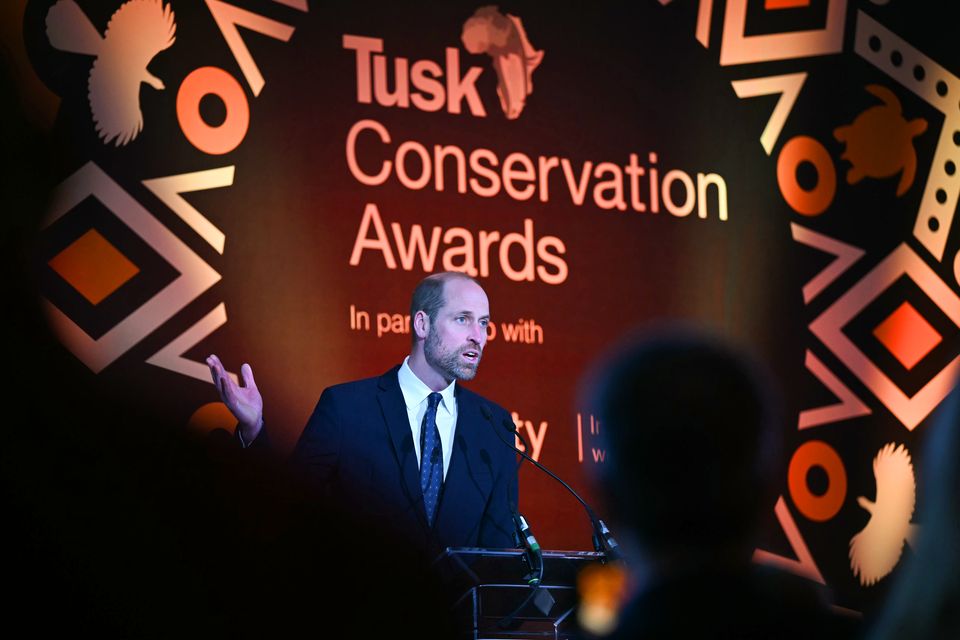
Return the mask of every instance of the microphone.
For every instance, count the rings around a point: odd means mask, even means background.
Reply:
[[[526,460],[561,484],[584,508],[593,528],[592,541],[595,552],[604,554],[607,561],[617,561],[622,560],[622,554],[618,544],[604,521],[598,517],[594,511],[572,487],[550,470],[514,445],[506,440],[496,427],[490,408],[485,404],[480,404],[481,412],[490,423],[501,442],[519,454]],[[526,448],[530,449],[517,431],[515,425],[509,418],[504,418],[501,426],[516,437],[520,437]]]
[[[522,514],[518,513],[511,504],[512,515],[516,528],[517,536],[517,540],[520,544],[525,549],[523,557],[530,571],[526,577],[529,585],[533,586],[539,584],[542,580],[544,568],[542,550],[539,544]]]
[[[525,519],[517,512],[516,505],[511,502],[509,506],[515,526],[515,541],[518,547],[522,545],[524,549],[523,560],[530,570],[525,578],[531,588],[526,598],[510,613],[499,620],[497,624],[502,629],[507,629],[513,625],[517,615],[532,601],[543,615],[548,615],[556,601],[547,589],[541,589],[544,572],[544,564],[542,550]],[[481,402],[480,407],[482,415],[493,427],[493,416],[489,406]],[[502,442],[525,458],[532,460],[514,445],[504,440],[503,436],[494,429],[498,437]],[[528,450],[530,445],[514,429],[511,422],[510,431],[517,439],[518,437]]]
[[[543,615],[548,615],[556,602],[548,589],[541,589],[543,582],[543,551],[526,520],[517,510],[516,504],[510,503],[510,513],[513,517],[514,531],[514,540],[518,547],[523,547],[523,561],[530,570],[524,577],[531,591],[516,608],[498,621],[496,625],[503,629],[512,628],[514,621],[523,609],[532,602]]]
[[[528,582],[530,591],[526,598],[510,613],[499,620],[497,624],[502,629],[511,628],[516,618],[531,601],[544,616],[548,616],[556,601],[547,589],[541,589],[544,572],[544,564],[542,550],[525,519],[516,509],[515,505],[511,503],[510,508],[515,527],[515,532],[514,536],[516,545],[524,548],[523,559],[529,570],[528,574],[524,577]]]

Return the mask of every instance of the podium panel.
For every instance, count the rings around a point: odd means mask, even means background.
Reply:
[[[525,577],[528,572],[521,549],[448,548],[436,559],[435,564],[442,579],[454,596],[453,611],[462,633],[459,637],[477,640],[485,638],[572,638],[576,600],[576,580],[578,572],[586,565],[603,561],[605,554],[585,551],[543,551],[544,570],[542,583],[531,596],[532,587],[528,585]]]

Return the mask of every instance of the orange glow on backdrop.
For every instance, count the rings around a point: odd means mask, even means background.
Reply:
[[[56,154],[53,194],[37,239],[37,280],[68,369],[143,403],[172,424],[207,431],[232,430],[202,359],[216,352],[229,370],[250,362],[265,400],[273,442],[283,454],[291,450],[323,387],[381,373],[399,362],[409,347],[408,292],[426,274],[449,269],[475,274],[491,299],[491,338],[472,388],[505,407],[531,443],[533,454],[589,495],[589,475],[607,461],[599,425],[577,398],[580,378],[623,334],[652,322],[693,324],[752,352],[768,364],[785,395],[784,439],[788,456],[755,558],[834,588],[844,606],[868,611],[897,570],[910,527],[914,455],[960,370],[960,246],[953,219],[959,197],[960,63],[955,46],[929,35],[937,9],[905,2],[829,1],[612,2],[586,7],[517,2],[506,12],[477,3],[255,2],[248,0],[125,2],[30,0],[16,20],[22,31],[12,64],[26,104],[60,105],[50,133]],[[585,549],[591,533],[578,505],[559,496],[551,480],[523,467],[520,505],[545,548]],[[854,535],[861,543],[855,558],[847,555]]]

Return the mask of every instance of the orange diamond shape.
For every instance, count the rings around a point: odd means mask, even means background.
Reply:
[[[91,229],[50,260],[48,264],[73,287],[95,306],[138,273],[139,269],[96,230]]]
[[[936,346],[942,341],[942,337],[908,302],[904,302],[896,311],[874,329],[873,333],[881,342],[909,371]]]

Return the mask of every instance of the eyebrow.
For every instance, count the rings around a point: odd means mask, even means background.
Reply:
[[[462,310],[458,312],[453,312],[453,316],[466,315],[472,317],[474,315],[472,311]],[[489,321],[490,316],[489,314],[485,314],[479,317],[479,319],[488,319]]]

